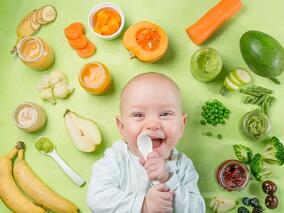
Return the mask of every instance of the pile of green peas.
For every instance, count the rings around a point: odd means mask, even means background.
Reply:
[[[230,110],[226,107],[219,101],[216,99],[215,99],[211,101],[206,101],[204,105],[202,106],[202,110],[201,114],[204,119],[203,119],[199,122],[203,125],[205,125],[207,123],[215,126],[218,124],[224,124],[226,123],[225,119],[229,118]]]

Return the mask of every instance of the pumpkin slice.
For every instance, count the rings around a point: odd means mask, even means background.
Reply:
[[[166,33],[162,28],[155,24],[147,21],[143,21],[129,27],[126,31],[123,37],[123,43],[125,47],[130,51],[133,56],[144,62],[148,63],[152,63],[158,60],[166,53],[168,46],[168,37]]]

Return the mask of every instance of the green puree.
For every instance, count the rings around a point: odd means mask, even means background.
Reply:
[[[266,130],[266,121],[264,117],[262,115],[258,114],[259,115],[252,115],[248,118],[247,123],[247,129],[248,133],[252,136],[261,136]]]
[[[53,144],[48,137],[42,137],[37,140],[35,145],[36,149],[37,149],[42,152],[47,153],[51,152],[54,148],[54,145]]]
[[[222,60],[219,54],[215,49],[207,47],[205,47],[200,49],[192,56],[191,63],[191,72],[194,77],[198,80],[203,82],[207,82],[213,80],[220,72],[222,68],[223,64]]]

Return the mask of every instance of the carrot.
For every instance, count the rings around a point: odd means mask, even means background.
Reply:
[[[94,54],[94,53],[96,49],[95,45],[91,42],[89,40],[87,46],[81,49],[75,49],[78,55],[82,58],[87,58]]]
[[[83,33],[84,35],[85,30],[83,24],[79,22],[76,22],[69,25],[69,26],[64,29],[65,36],[70,40],[73,40],[79,38]]]
[[[68,39],[68,41],[71,47],[73,47],[75,49],[80,49],[86,47],[88,43],[88,40],[84,34],[82,35],[78,38],[73,40]]]
[[[187,34],[194,43],[198,45],[202,44],[205,41],[225,23],[225,22],[239,11],[242,5],[241,0],[221,0],[219,3],[212,8],[195,23],[187,28],[186,31]]]

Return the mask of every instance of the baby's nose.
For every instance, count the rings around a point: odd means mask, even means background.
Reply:
[[[160,129],[161,128],[160,123],[154,120],[150,120],[152,121],[148,121],[145,126],[145,129],[149,131],[150,129],[150,131],[154,131]]]

